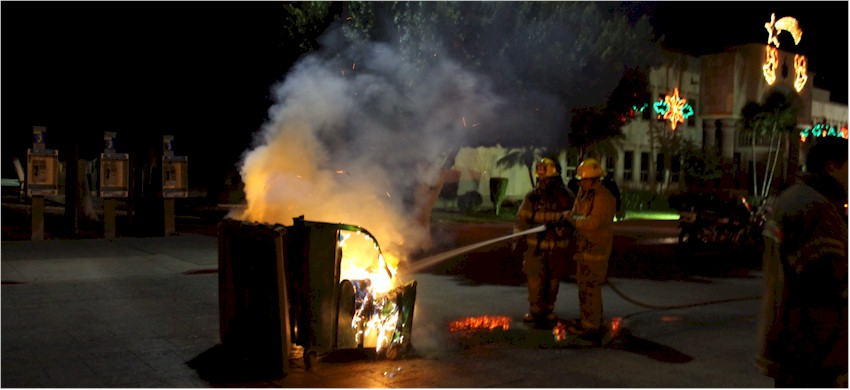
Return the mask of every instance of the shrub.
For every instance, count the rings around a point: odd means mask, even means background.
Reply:
[[[663,194],[658,194],[654,192],[645,190],[627,190],[622,192],[621,196],[622,204],[621,210],[638,211],[667,211],[671,209],[668,203],[667,195]]]
[[[461,211],[466,213],[477,210],[481,205],[483,203],[483,199],[480,193],[476,191],[468,191],[458,197],[457,201],[458,207]]]

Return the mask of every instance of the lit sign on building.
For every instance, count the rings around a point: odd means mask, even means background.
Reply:
[[[764,25],[768,33],[765,62],[763,66],[763,74],[769,86],[774,84],[776,77],[776,71],[778,64],[778,52],[777,48],[780,46],[778,35],[783,31],[787,31],[794,39],[795,45],[799,44],[802,37],[802,31],[799,27],[798,21],[792,17],[783,17],[776,21],[775,14],[771,14],[771,20]],[[794,66],[796,76],[794,86],[797,92],[801,92],[807,81],[807,61],[805,57],[801,55],[795,55]]]

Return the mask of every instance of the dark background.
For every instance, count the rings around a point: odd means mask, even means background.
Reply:
[[[265,121],[272,102],[270,91],[274,83],[282,81],[292,63],[303,54],[285,30],[283,8],[276,2],[2,2],[2,155],[3,177],[15,177],[10,165],[11,157],[23,158],[32,141],[32,126],[47,126],[46,147],[60,149],[60,159],[75,142],[81,159],[95,159],[103,149],[103,131],[117,132],[116,150],[139,156],[161,147],[162,134],[174,135],[174,153],[190,157],[190,183],[215,191],[228,171],[234,171],[241,154],[251,146],[252,137]],[[847,104],[848,2],[626,2],[620,6],[632,16],[648,15],[667,48],[698,55],[716,52],[730,45],[767,41],[765,25],[773,11],[778,19],[786,15],[796,17],[804,30],[802,41],[795,47],[787,32],[780,36],[781,49],[808,55],[815,86],[830,90],[834,101]]]

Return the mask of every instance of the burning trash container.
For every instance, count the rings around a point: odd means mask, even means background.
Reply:
[[[306,369],[312,368],[319,356],[341,349],[374,349],[378,356],[394,359],[409,352],[416,288],[416,281],[399,285],[397,276],[385,260],[377,242],[369,232],[358,226],[307,221],[299,216],[291,226],[273,225],[226,219],[219,224],[219,282],[220,336],[224,349],[266,376],[286,377],[290,359],[302,356]]]

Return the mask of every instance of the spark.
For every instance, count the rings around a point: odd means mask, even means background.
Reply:
[[[467,125],[465,117],[462,117],[463,127],[466,128],[467,128]]]
[[[390,198],[391,198],[391,196],[389,192],[386,192],[387,197]]]

